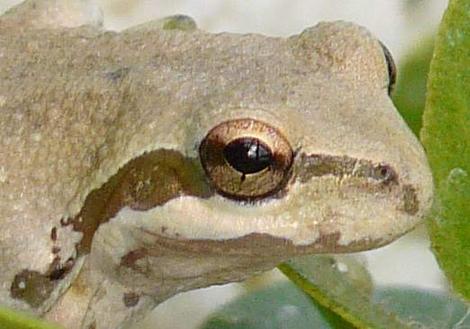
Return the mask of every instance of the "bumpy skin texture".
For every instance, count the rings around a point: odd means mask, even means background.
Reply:
[[[382,246],[410,230],[428,212],[432,199],[432,180],[422,148],[397,113],[387,93],[389,78],[381,44],[363,28],[346,22],[321,23],[287,39],[257,35],[211,34],[195,29],[180,31],[167,21],[140,26],[121,33],[107,32],[100,29],[99,20],[83,14],[65,28],[62,20],[41,20],[47,12],[61,13],[62,1],[30,1],[0,17],[0,267],[0,304],[31,311],[62,323],[68,328],[123,328],[137,320],[155,305],[178,292],[219,283],[241,280],[297,254],[356,251]],[[209,131],[220,122],[243,118],[257,119],[276,128],[289,142],[296,156],[284,188],[277,195],[249,203],[230,200],[216,193],[199,163],[199,145]],[[152,154],[160,171],[155,184],[169,191],[150,207],[117,206],[94,222],[96,203],[111,203],[112,177],[139,156]]]

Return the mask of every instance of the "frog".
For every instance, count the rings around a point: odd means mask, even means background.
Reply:
[[[430,212],[433,199],[433,181],[424,150],[397,111],[389,95],[395,82],[395,65],[388,49],[364,27],[345,21],[322,22],[289,37],[274,37],[257,34],[211,33],[200,30],[191,18],[180,15],[139,25],[119,32],[103,29],[101,12],[92,2],[65,0],[27,0],[0,16],[0,266],[0,304],[57,322],[70,329],[103,329],[128,328],[163,301],[183,291],[242,280],[272,268],[284,261],[301,255],[351,253],[385,246],[412,229]]]

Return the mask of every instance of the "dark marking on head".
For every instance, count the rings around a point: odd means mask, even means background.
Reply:
[[[61,226],[64,227],[68,226],[72,222],[72,218],[61,218],[60,221]]]
[[[83,238],[77,246],[78,255],[87,254],[90,250],[93,236],[98,227],[116,215],[121,208],[128,207],[135,210],[147,210],[166,203],[174,198],[184,195],[190,195],[205,198],[212,196],[214,192],[209,188],[202,170],[197,159],[187,158],[175,151],[162,149],[146,153],[130,161],[124,166],[102,186],[88,195],[80,212],[73,218],[64,222],[72,223],[74,230],[84,233]]]
[[[55,284],[46,276],[37,271],[23,270],[20,273],[16,274],[10,288],[11,298],[20,299],[27,303],[34,308],[40,307],[44,301],[48,299],[54,288]]]
[[[136,264],[137,261],[148,256],[147,251],[148,250],[144,248],[140,248],[135,250],[134,250],[121,257],[120,266],[128,267],[129,268],[135,268]]]
[[[45,273],[24,269],[16,275],[10,288],[10,293],[13,298],[21,299],[30,305],[35,308],[41,306],[43,302],[47,300],[52,292],[62,279],[72,270],[75,263],[75,259],[71,257],[64,262],[62,262],[60,257],[58,254],[62,248],[53,245],[51,252],[55,256]],[[55,231],[54,228],[51,232]]]
[[[56,241],[57,239],[57,228],[55,227],[54,226],[51,230],[51,239],[52,241]]]
[[[340,232],[336,232],[334,233],[322,234],[321,233],[319,238],[317,239],[315,243],[323,246],[326,248],[331,248],[332,250],[336,249],[339,243],[341,236]]]
[[[63,267],[60,261],[62,261],[61,260],[60,256],[56,255],[50,265],[46,275],[45,276],[49,278],[52,281],[58,280],[63,277],[64,273],[65,274],[63,270],[62,269]]]
[[[136,306],[138,304],[140,297],[139,295],[133,292],[128,292],[123,295],[123,302],[125,306],[129,308],[132,307]]]
[[[60,262],[60,257],[56,256],[50,266],[48,271],[47,271],[46,275],[51,281],[55,281],[63,279],[67,273],[71,272],[70,271],[73,267],[75,263],[75,261],[72,257],[68,259],[63,263]]]
[[[403,186],[403,199],[404,211],[408,213],[409,214],[414,215],[418,212],[419,208],[419,203],[415,188],[411,185],[408,184]]]
[[[187,258],[198,257],[212,257],[212,256],[245,258],[258,260],[275,259],[280,262],[281,261],[295,256],[314,253],[338,253],[360,251],[375,248],[384,244],[387,241],[366,239],[354,241],[347,245],[343,245],[339,243],[341,236],[340,232],[322,233],[316,241],[308,245],[294,245],[291,240],[273,236],[266,234],[252,233],[241,237],[224,240],[212,240],[208,239],[194,240],[185,240],[165,237],[150,231],[144,231],[151,236],[154,236],[154,240],[145,247],[139,248],[130,252],[121,258],[120,265],[141,273],[146,273],[148,265],[146,258],[173,257],[183,257]]]
[[[382,184],[396,184],[398,181],[398,176],[392,167],[383,163],[375,163],[369,160],[357,159],[346,156],[336,156],[320,154],[312,154],[308,155],[301,153],[297,161],[296,170],[296,176],[301,182],[305,182],[309,180],[313,177],[318,177],[330,175],[341,178],[346,177],[358,177],[372,180]]]
[[[111,72],[106,73],[106,77],[109,79],[114,82],[118,82],[122,80],[127,76],[130,71],[131,70],[127,67],[123,67]]]
[[[10,288],[10,293],[13,298],[21,299],[33,307],[40,307],[44,301],[48,299],[50,295],[57,285],[60,280],[64,278],[66,274],[70,272],[74,265],[74,259],[70,258],[62,264],[60,257],[56,255],[45,273],[41,273],[37,271],[33,271],[25,269],[16,275]]]

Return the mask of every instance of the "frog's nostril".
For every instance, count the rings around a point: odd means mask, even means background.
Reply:
[[[376,172],[377,177],[381,179],[384,183],[387,183],[392,182],[397,180],[397,175],[393,168],[386,164],[379,164],[377,167],[377,174]]]

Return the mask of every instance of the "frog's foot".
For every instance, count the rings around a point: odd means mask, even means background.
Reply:
[[[70,28],[85,25],[89,25],[101,28],[103,21],[102,11],[93,0],[27,0],[9,10],[1,18],[0,23],[11,27],[20,28],[30,28],[34,29],[49,28],[62,28],[66,27]]]

